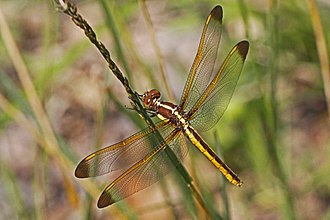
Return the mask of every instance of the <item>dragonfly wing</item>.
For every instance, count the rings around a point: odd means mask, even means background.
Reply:
[[[200,41],[197,53],[190,71],[183,93],[180,103],[181,108],[190,110],[191,108],[197,101],[209,83],[213,72],[214,66],[217,56],[218,49],[221,36],[222,24],[222,16],[223,14],[221,6],[216,6],[211,12],[206,21]]]
[[[157,146],[160,142],[155,135],[155,131],[158,130],[162,135],[167,136],[174,128],[167,122],[161,121],[156,124],[155,129],[148,128],[136,133],[128,138],[122,141],[110,146],[106,147],[95,152],[84,158],[78,165],[75,171],[75,176],[80,178],[84,178],[94,176],[98,176],[116,170],[126,167],[135,163],[143,158],[147,155],[153,150],[153,146]]]
[[[98,203],[99,208],[105,207],[125,198],[141,190],[146,188],[156,182],[161,178],[173,170],[174,166],[169,157],[164,149],[167,146],[162,142],[156,149],[129,169],[110,184],[104,191],[100,197]],[[181,131],[173,130],[170,135],[165,138],[165,141],[175,154],[181,162],[186,155],[188,150],[184,136]]]
[[[204,92],[198,101],[188,114],[191,119],[191,125],[195,128],[204,131],[209,129],[213,127],[219,120],[223,114],[227,107],[231,99],[242,69],[248,50],[250,44],[246,41],[241,41],[232,49],[226,58],[220,69],[214,78]]]

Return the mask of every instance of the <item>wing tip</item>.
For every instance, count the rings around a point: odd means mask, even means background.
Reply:
[[[76,167],[75,172],[75,177],[80,178],[86,178],[87,176],[86,177],[86,172],[81,168],[80,164]]]
[[[96,176],[101,175],[95,171],[97,170],[95,170],[91,169],[90,165],[87,163],[85,159],[78,164],[75,170],[75,173],[74,173],[77,178],[86,178],[94,176]]]
[[[220,5],[216,5],[218,6],[215,6],[212,10],[210,14],[210,16],[221,23],[222,23],[223,14],[223,10],[221,6]]]
[[[117,201],[114,201],[107,193],[103,192],[99,199],[97,203],[97,207],[99,208],[103,208],[108,206],[111,205]]]
[[[249,42],[245,40],[242,41],[237,44],[237,49],[239,53],[243,59],[244,61],[246,57],[249,49]]]

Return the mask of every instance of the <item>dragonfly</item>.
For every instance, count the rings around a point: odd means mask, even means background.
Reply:
[[[230,101],[242,70],[249,48],[249,41],[242,40],[233,47],[218,70],[214,70],[221,36],[223,12],[222,7],[217,5],[210,13],[205,23],[196,55],[189,73],[179,105],[161,100],[161,93],[155,89],[150,90],[138,96],[147,112],[152,116],[157,116],[159,120],[154,127],[148,127],[117,143],[99,150],[85,157],[78,165],[75,171],[75,177],[84,178],[98,176],[117,170],[127,169],[105,188],[98,201],[97,206],[101,208],[108,206],[150,186],[158,181],[175,168],[165,150],[169,147],[181,163],[187,154],[189,142],[197,148],[225,177],[231,183],[237,186],[241,186],[242,182],[238,176],[224,162],[207,143],[197,131],[206,131],[210,129],[217,123],[224,113]],[[158,133],[164,138],[158,138]]]

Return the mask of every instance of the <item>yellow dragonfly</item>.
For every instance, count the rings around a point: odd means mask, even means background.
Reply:
[[[246,41],[241,41],[233,47],[218,70],[214,72],[214,66],[216,59],[221,35],[223,11],[221,6],[216,6],[209,15],[204,26],[197,53],[190,71],[179,105],[168,102],[161,101],[161,96],[159,91],[155,89],[150,90],[139,96],[146,110],[153,116],[157,116],[161,120],[155,124],[155,128],[150,127],[136,133],[122,141],[97,151],[84,158],[78,165],[75,171],[75,177],[84,178],[102,175],[120,169],[127,169],[109,185],[104,190],[98,201],[98,208],[105,207],[125,198],[151,185],[174,169],[169,157],[164,150],[168,146],[181,162],[188,152],[187,139],[226,177],[228,181],[237,186],[241,186],[242,182],[236,174],[225,164],[200,135],[197,131],[206,131],[213,127],[220,119],[228,106],[241,72],[250,44]],[[162,135],[163,141],[159,140],[156,136],[157,131]]]

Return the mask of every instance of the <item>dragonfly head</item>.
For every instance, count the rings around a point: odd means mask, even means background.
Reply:
[[[151,110],[156,110],[157,104],[158,101],[159,103],[161,96],[161,95],[159,91],[155,89],[153,89],[146,92],[142,95],[141,94],[140,98],[143,103],[145,108]]]

